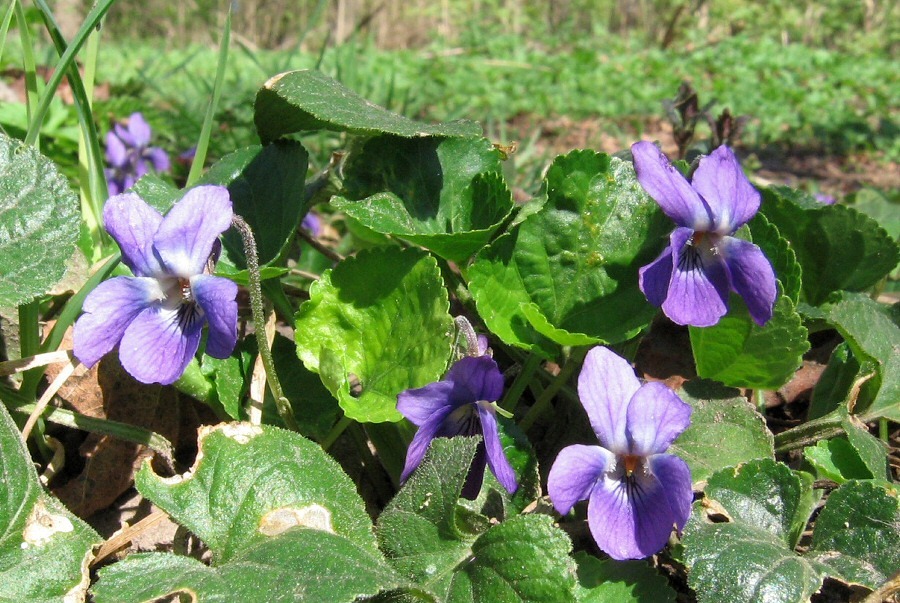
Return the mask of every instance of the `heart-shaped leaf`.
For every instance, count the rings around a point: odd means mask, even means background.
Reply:
[[[212,551],[217,564],[239,557],[250,543],[274,530],[283,531],[291,526],[310,527],[343,536],[371,554],[377,554],[369,518],[352,483],[336,462],[312,442],[295,433],[268,426],[257,426],[247,423],[230,423],[200,430],[198,461],[189,473],[171,478],[161,478],[145,463],[134,481],[140,493],[202,539]]]
[[[386,133],[408,138],[428,136],[453,137],[476,137],[481,135],[481,128],[476,122],[460,121],[432,125],[419,123],[375,105],[319,71],[309,70],[300,70],[283,73],[270,78],[259,91],[256,98],[254,120],[260,138],[266,143],[290,133],[323,129],[371,136]]]

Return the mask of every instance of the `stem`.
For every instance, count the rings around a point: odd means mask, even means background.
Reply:
[[[327,258],[336,263],[342,261],[345,257],[325,245],[315,237],[302,228],[297,228],[297,234],[312,247]]]
[[[544,413],[557,393],[568,381],[577,368],[581,366],[583,358],[587,352],[587,348],[579,348],[571,354],[566,363],[562,368],[559,373],[544,391],[535,403],[529,410],[519,426],[524,431],[528,431],[539,417]]]
[[[516,377],[504,396],[500,404],[501,408],[511,412],[515,409],[524,391],[530,382],[535,372],[539,368],[542,359],[538,355],[531,353],[526,359],[519,373]]]
[[[822,417],[805,423],[781,433],[775,436],[775,453],[779,454],[814,444],[820,440],[836,436],[844,432],[841,424],[843,417],[839,412],[834,412]]]
[[[325,451],[327,451],[352,423],[353,421],[344,415],[340,418],[327,435],[320,443],[321,448]]]
[[[267,382],[272,393],[279,414],[287,427],[294,431],[299,431],[290,403],[284,395],[275,370],[274,361],[266,339],[264,326],[266,323],[261,288],[258,258],[255,238],[250,227],[242,217],[236,214],[232,217],[232,223],[242,237],[247,264],[251,310],[256,329],[254,329],[259,349],[259,354],[267,375]]]

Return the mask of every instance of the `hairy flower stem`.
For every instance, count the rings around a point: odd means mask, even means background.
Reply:
[[[529,410],[519,425],[522,430],[526,431],[530,429],[538,418],[547,410],[552,400],[559,391],[568,381],[571,376],[581,365],[584,357],[588,350],[587,348],[578,348],[573,351],[559,373],[541,395],[535,403]]]
[[[251,304],[251,311],[256,328],[254,329],[258,344],[259,352],[267,377],[267,382],[274,398],[278,413],[288,428],[294,431],[299,431],[290,403],[284,395],[275,370],[273,357],[266,339],[264,325],[266,324],[260,280],[259,265],[255,238],[250,227],[241,216],[233,214],[232,223],[242,237],[248,272],[249,293]]]

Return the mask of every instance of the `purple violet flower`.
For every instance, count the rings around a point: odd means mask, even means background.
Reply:
[[[104,281],[88,295],[83,305],[83,312],[74,327],[74,355],[90,368],[118,344],[121,363],[128,372],[140,382],[170,384],[178,379],[198,349],[203,325],[208,322],[210,326],[205,353],[216,358],[227,358],[234,348],[237,338],[237,285],[230,280],[208,274],[209,263],[220,247],[218,236],[232,224],[232,205],[227,189],[219,186],[199,186],[190,190],[164,217],[135,194],[127,193],[111,197],[104,206],[103,217],[106,229],[120,246],[123,262],[133,271],[134,277],[120,276]]]
[[[639,285],[650,303],[661,306],[666,316],[678,324],[704,327],[716,324],[728,310],[728,292],[733,291],[742,297],[754,322],[762,326],[771,318],[777,291],[775,275],[770,263],[758,246],[731,235],[753,217],[759,209],[760,196],[743,173],[733,152],[724,144],[701,160],[690,182],[672,165],[654,144],[644,141],[633,145],[632,150],[638,181],[677,226],[670,236],[670,244],[657,259],[639,270]]]
[[[322,228],[321,218],[316,214],[312,212],[308,212],[302,220],[301,227],[307,230],[315,237],[320,235]]]
[[[104,170],[108,185],[110,196],[120,194],[129,188],[152,167],[155,172],[167,172],[170,167],[170,161],[166,152],[160,148],[149,146],[152,133],[150,126],[138,111],[129,117],[127,127],[117,124],[108,133],[106,139],[106,160],[111,167]]]
[[[410,444],[400,482],[405,482],[420,464],[432,440],[437,437],[452,437],[458,435],[483,435],[483,440],[479,445],[462,492],[462,497],[474,499],[480,491],[486,464],[507,492],[514,493],[518,487],[514,471],[505,455],[499,436],[494,402],[503,394],[503,378],[495,361],[489,356],[465,356],[454,363],[444,379],[421,388],[406,390],[398,395],[398,411],[420,428]]]
[[[691,408],[661,382],[640,384],[629,363],[606,348],[596,347],[588,352],[578,382],[578,394],[601,446],[574,445],[564,448],[557,457],[548,475],[548,491],[555,508],[561,514],[566,514],[580,500],[588,499],[587,517],[590,530],[598,546],[613,558],[619,560],[645,558],[664,548],[674,527],[680,531],[690,515],[692,492],[690,470],[683,460],[665,452],[671,444],[690,424]]]
[[[824,205],[833,205],[836,203],[836,199],[834,196],[823,193],[815,193],[814,196],[815,200]]]

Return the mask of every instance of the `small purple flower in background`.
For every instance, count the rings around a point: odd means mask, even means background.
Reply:
[[[108,185],[110,196],[120,194],[135,184],[137,180],[148,172],[151,166],[157,172],[167,172],[170,167],[169,157],[165,151],[158,147],[149,147],[152,131],[140,112],[136,112],[129,117],[127,127],[117,123],[107,135],[106,142],[106,159],[110,167],[104,170]]]
[[[227,358],[234,348],[237,338],[237,285],[230,280],[208,274],[208,265],[219,244],[218,238],[232,223],[232,205],[227,189],[219,186],[199,186],[190,190],[164,217],[135,194],[127,193],[111,197],[104,207],[103,216],[106,229],[120,246],[123,261],[136,276],[118,276],[103,282],[89,294],[74,328],[74,355],[90,368],[118,344],[121,363],[128,372],[140,382],[170,384],[178,379],[198,349],[203,325],[208,322],[210,327],[205,353],[217,358]]]
[[[406,390],[398,395],[397,410],[419,428],[409,446],[401,481],[405,482],[420,464],[432,440],[437,437],[452,437],[458,435],[483,435],[483,440],[479,445],[462,492],[462,497],[474,499],[480,491],[486,464],[507,492],[514,493],[518,488],[514,471],[505,455],[499,436],[494,402],[503,394],[503,378],[495,361],[488,355],[464,357],[455,362],[444,379],[421,388]]]
[[[771,265],[759,247],[749,242],[730,236],[758,212],[761,197],[743,173],[731,149],[723,145],[701,160],[690,182],[671,164],[657,147],[649,142],[638,142],[631,147],[638,181],[677,226],[670,236],[670,244],[656,260],[639,270],[640,287],[651,304],[661,306],[666,316],[678,324],[704,327],[716,324],[727,311],[729,291],[733,291],[742,297],[753,320],[762,326],[771,318],[777,291],[775,275]]]
[[[836,198],[830,195],[822,193],[816,193],[814,196],[815,200],[824,205],[832,205],[836,203]]]
[[[321,224],[321,220],[319,216],[312,212],[308,212],[304,217],[300,226],[310,232],[313,236],[317,237],[321,232],[322,225]]]
[[[617,560],[645,558],[664,548],[674,527],[680,531],[690,515],[692,492],[690,470],[683,460],[665,452],[671,444],[690,424],[691,408],[662,383],[648,383],[641,385],[627,362],[606,348],[596,346],[587,355],[578,382],[578,393],[601,446],[574,445],[564,448],[555,460],[548,477],[548,491],[555,508],[561,514],[566,514],[580,500],[588,499],[588,524],[594,539],[602,550]]]

